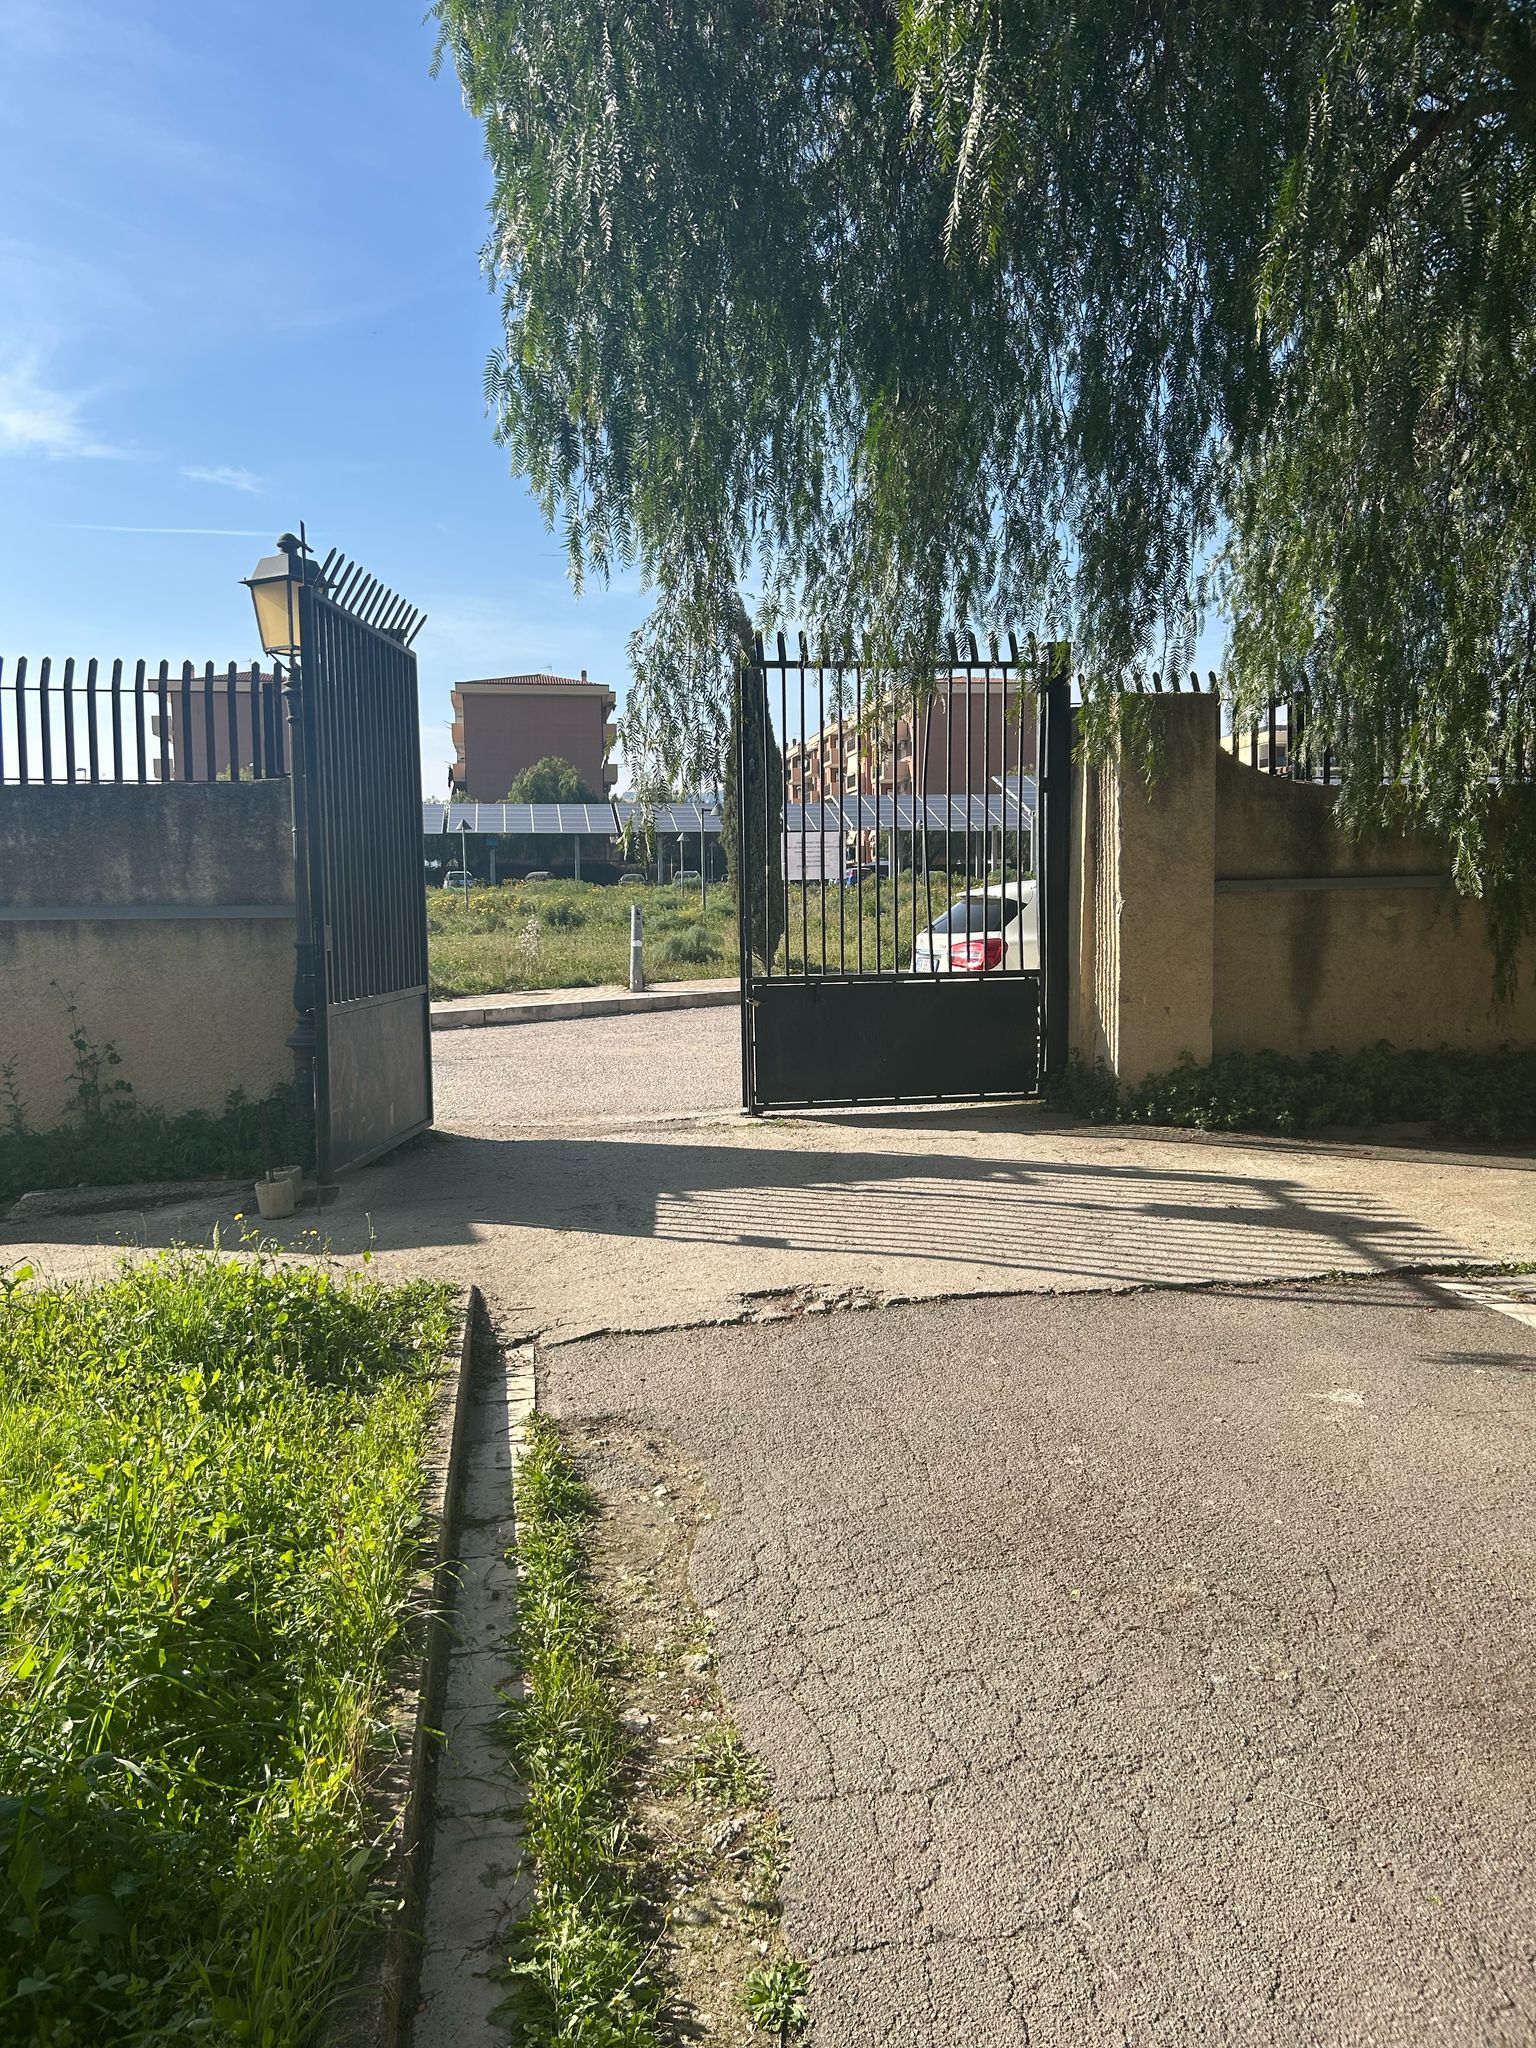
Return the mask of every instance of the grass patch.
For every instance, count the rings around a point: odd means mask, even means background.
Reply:
[[[672,885],[618,886],[561,880],[472,888],[467,905],[462,891],[428,890],[430,991],[438,999],[525,990],[625,985],[629,974],[629,907],[638,901],[644,915],[647,977],[659,981],[699,979],[734,972],[737,945],[734,903],[725,885],[711,885],[707,910],[700,907],[700,890]]]
[[[640,1879],[641,1847],[631,1814],[629,1747],[618,1725],[614,1684],[618,1658],[603,1612],[593,1592],[583,1538],[596,1509],[548,1422],[535,1416],[517,1482],[518,1646],[528,1693],[509,1716],[508,1731],[526,1788],[525,1843],[536,1873],[533,1905],[514,1933],[511,1961],[512,1999],[524,2048],[657,2048],[663,1994],[653,1972]]]
[[[1301,1059],[1266,1052],[1223,1055],[1202,1066],[1189,1061],[1122,1091],[1102,1067],[1073,1066],[1055,1096],[1060,1105],[1093,1121],[1290,1134],[1339,1125],[1363,1127],[1400,1122],[1427,1122],[1444,1135],[1486,1142],[1517,1142],[1536,1137],[1536,1052],[1505,1048],[1486,1054],[1450,1050],[1399,1051],[1384,1043],[1354,1054],[1323,1051]]]
[[[644,918],[646,971],[652,981],[679,981],[735,974],[739,955],[735,903],[727,884],[711,884],[707,908],[701,905],[699,888],[670,884],[621,886],[553,880],[472,888],[467,903],[461,890],[428,889],[430,991],[438,999],[534,989],[624,985],[628,978],[630,905],[639,902]],[[839,971],[839,963],[886,971],[910,965],[915,935],[966,891],[966,876],[934,870],[927,878],[905,872],[882,879],[878,896],[872,878],[855,887],[790,884],[786,891],[786,930],[773,960],[774,972]]]
[[[420,1541],[423,1436],[451,1311],[444,1289],[391,1286],[212,1255],[176,1253],[91,1288],[38,1286],[11,1274],[0,1307],[0,1927],[0,2038],[46,2048],[144,2048],[177,2040],[298,2048],[314,2039],[355,1933],[370,1915],[369,1878],[377,1847],[365,1793],[383,1731],[386,1681]]]

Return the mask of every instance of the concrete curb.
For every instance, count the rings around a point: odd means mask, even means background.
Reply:
[[[607,991],[485,999],[465,999],[431,1004],[431,1031],[653,1012],[696,1008],[736,1006],[740,1000],[739,983],[676,984],[648,989],[643,992]]]
[[[535,1401],[535,1347],[516,1342],[479,1367],[465,1458],[459,1552],[462,1567],[452,1619],[453,1644],[440,1711],[444,1739],[435,1767],[419,1968],[413,1980],[411,2048],[465,2048],[505,2037],[494,2016],[504,2000],[508,1929],[531,1906],[534,1878],[522,1839],[525,1793],[507,1751],[503,1721],[511,1702],[526,1697],[526,1682],[513,1647],[520,1575],[515,1546],[515,1486],[528,1446],[528,1428]]]
[[[425,1457],[428,1476],[423,1509],[437,1537],[416,1575],[392,1704],[400,1741],[397,1757],[373,1792],[382,1816],[391,1821],[391,1846],[385,1865],[373,1877],[373,1890],[388,1896],[393,1908],[364,1948],[350,1981],[342,1987],[333,2018],[321,2037],[325,2048],[407,2048],[417,2000],[431,1827],[432,1793],[452,1637],[451,1618],[459,1575],[459,1535],[475,1343],[486,1313],[478,1288],[470,1287],[459,1299],[460,1324],[430,1411]]]

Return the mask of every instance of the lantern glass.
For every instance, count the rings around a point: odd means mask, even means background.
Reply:
[[[290,535],[279,540],[280,553],[262,560],[245,583],[251,592],[262,649],[270,657],[295,658],[301,653],[300,584],[313,579],[311,567]]]

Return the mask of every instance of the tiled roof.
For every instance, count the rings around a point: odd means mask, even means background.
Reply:
[[[597,690],[606,690],[608,686],[604,684],[546,673],[526,673],[501,676],[461,679],[462,683],[536,686],[566,689],[590,688]]]

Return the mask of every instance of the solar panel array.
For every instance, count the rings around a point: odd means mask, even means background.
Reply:
[[[815,833],[879,831],[979,832],[1028,826],[1035,813],[1030,791],[1021,805],[1016,791],[969,797],[934,795],[919,800],[911,795],[850,797],[817,804],[785,806],[785,831]]]
[[[424,834],[467,832],[472,835],[583,836],[615,837],[617,830],[614,806],[607,802],[544,804],[509,804],[444,803],[427,801],[421,806]]]
[[[987,796],[853,796],[818,804],[784,806],[784,830],[797,833],[803,828],[808,833],[880,830],[955,832],[1012,829],[1033,819],[1038,803],[1034,778],[1024,777],[1021,803],[1018,776],[1007,776],[1006,789]],[[513,836],[620,836],[633,820],[644,828],[644,807],[625,798],[611,803],[497,804],[422,802],[423,833]],[[722,829],[719,809],[714,805],[686,802],[654,805],[649,817],[653,833],[718,836]]]
[[[652,828],[658,833],[685,833],[717,835],[721,832],[720,810],[716,805],[694,801],[653,805],[651,815]],[[644,823],[643,807],[632,799],[616,800],[613,807],[622,831],[633,819]]]

